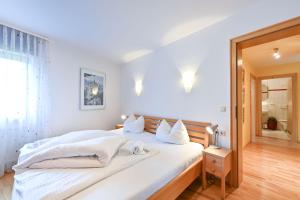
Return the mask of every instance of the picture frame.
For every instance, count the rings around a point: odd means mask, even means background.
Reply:
[[[92,110],[103,109],[105,108],[106,100],[105,95],[106,97],[106,77],[105,73],[100,72],[93,70],[82,68],[80,70],[80,109],[83,110]]]

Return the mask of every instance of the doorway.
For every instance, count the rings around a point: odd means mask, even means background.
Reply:
[[[288,94],[292,94],[291,82],[292,82],[291,78],[275,78],[273,79],[265,79],[261,80],[261,91],[259,91],[261,96],[261,125],[262,129],[261,136],[263,137],[267,137],[285,140],[290,140],[290,135],[292,132],[292,117],[288,119],[288,111],[293,112],[290,108],[293,104],[288,105],[289,100],[292,101],[292,98],[288,99]],[[289,113],[291,117],[293,113]]]
[[[239,37],[235,38],[231,40],[231,147],[233,151],[232,176],[232,186],[238,187],[243,179],[243,152],[242,154],[243,146],[243,127],[244,113],[243,105],[245,97],[243,91],[243,69],[242,50],[246,48],[273,41],[293,36],[300,34],[300,17],[280,23]],[[257,131],[262,124],[256,123],[256,129]],[[260,83],[256,81],[256,90],[260,84]],[[256,107],[260,105],[256,100]],[[253,115],[251,115],[252,120]]]
[[[286,77],[282,77],[278,78],[275,77],[271,78],[267,78],[260,79],[261,83],[260,94],[261,106],[259,111],[260,117],[261,129],[258,135],[263,137],[267,137],[279,139],[284,140],[297,142],[297,133],[294,129],[294,124],[298,122],[296,122],[294,117],[294,110],[296,110],[295,102],[292,101],[295,99],[293,92],[293,78],[287,75]]]

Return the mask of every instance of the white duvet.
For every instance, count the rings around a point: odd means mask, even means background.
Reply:
[[[78,142],[61,144],[50,147],[42,150],[33,154],[25,159],[21,160],[18,164],[14,166],[14,170],[28,168],[32,168],[31,165],[36,164],[43,161],[65,158],[83,157],[95,158],[94,160],[98,163],[98,167],[102,167],[107,166],[114,154],[116,153],[120,146],[126,142],[126,138],[121,136],[110,136],[108,137],[101,137],[82,141]],[[44,168],[48,168],[46,164]],[[63,162],[61,159],[59,162]],[[71,168],[72,166],[68,166]]]
[[[18,164],[14,166],[14,169],[17,173],[19,169],[30,168],[34,165],[38,165],[42,164],[43,168],[48,166],[42,163],[43,162],[55,164],[56,163],[62,163],[66,158],[79,157],[85,156],[84,157],[90,156],[90,158],[97,158],[101,165],[105,165],[113,155],[120,145],[124,144],[126,141],[126,137],[116,137],[116,135],[106,131],[98,130],[87,130],[85,131],[81,131],[71,132],[64,135],[37,141],[33,143],[26,144],[23,148],[20,149],[20,153],[18,161]]]
[[[18,163],[14,168],[16,172],[14,186],[13,199],[28,199],[32,200],[39,199],[64,199],[76,193],[109,176],[157,153],[156,151],[151,151],[144,155],[120,156],[114,156],[118,150],[127,140],[124,136],[115,134],[105,131],[80,131],[71,133],[61,136],[43,140],[30,144],[26,145],[22,148]],[[80,167],[84,168],[76,169]]]
[[[157,140],[155,135],[150,133],[145,132],[140,134],[123,133],[123,129],[112,130],[114,133],[124,135],[130,140],[140,141],[144,142],[146,148],[158,150],[159,154],[148,158],[134,165],[114,174],[107,178],[100,181],[68,198],[68,200],[95,200],[99,199],[110,200],[135,200],[148,199],[153,194],[160,189],[177,176],[193,163],[193,162],[201,157],[204,148],[201,144],[190,142],[184,145],[179,145],[164,143]]]

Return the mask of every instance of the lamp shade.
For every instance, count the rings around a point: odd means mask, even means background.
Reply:
[[[217,130],[218,126],[216,123],[215,125],[207,126],[206,129],[207,132],[212,135],[215,134],[216,130]]]
[[[121,115],[121,119],[124,120],[127,118],[126,115],[122,114],[124,115]]]

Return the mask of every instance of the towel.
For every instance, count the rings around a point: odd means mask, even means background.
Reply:
[[[119,152],[120,155],[134,155],[132,154],[138,155],[142,155],[146,153],[146,149],[144,149],[144,143],[141,141],[129,141],[127,142],[123,145],[120,147]]]

